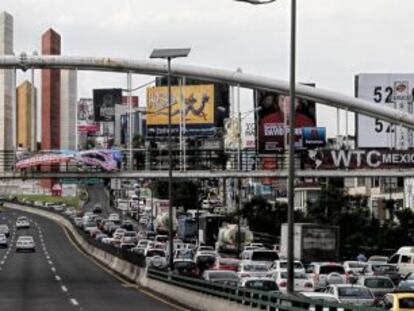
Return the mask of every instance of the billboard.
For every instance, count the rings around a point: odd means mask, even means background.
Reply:
[[[215,98],[214,85],[193,85],[184,87],[174,86],[171,89],[171,113],[172,135],[178,135],[180,120],[185,119],[186,133],[188,136],[199,135],[211,135],[215,133],[215,125],[216,121],[215,116]],[[151,136],[155,137],[168,135],[168,88],[163,86],[161,87],[151,87],[147,89],[147,136]]]
[[[82,98],[78,101],[77,106],[77,117],[78,121],[83,121],[87,123],[93,122],[94,120],[94,112],[93,99],[88,99]]]
[[[289,96],[282,95],[278,93],[258,90],[255,93],[255,106],[260,109],[257,111],[258,119],[259,152],[263,153],[283,151],[288,142],[289,126],[288,122],[290,101]],[[296,147],[302,147],[302,127],[315,127],[316,123],[315,102],[307,100],[297,99],[295,105],[296,116],[295,121],[296,121],[295,142]]]
[[[122,89],[94,89],[93,92],[94,114],[94,118],[96,122],[115,122],[115,105],[119,105],[122,104]]]
[[[302,128],[302,146],[309,149],[313,148],[317,148],[325,146],[326,142],[326,128],[322,127],[306,127]]]
[[[356,76],[355,81],[355,85],[356,97],[405,112],[413,113],[414,75],[414,74],[361,74]],[[357,147],[364,148],[388,148],[407,149],[414,146],[413,131],[375,118],[357,114],[356,121],[356,138]]]
[[[339,150],[308,150],[308,154],[306,163],[309,168],[320,169],[405,169],[412,168],[414,164],[414,150],[373,149],[357,149],[349,150],[341,149]]]

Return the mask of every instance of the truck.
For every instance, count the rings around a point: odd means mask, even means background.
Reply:
[[[154,221],[154,227],[155,231],[159,234],[168,234],[169,232],[169,214],[168,212],[164,212],[160,214],[158,214],[158,215]],[[173,233],[175,233],[177,229],[177,220],[174,216],[173,218]]]
[[[294,223],[294,256],[296,260],[299,260],[305,263],[327,261],[339,261],[339,226],[331,226],[309,223]],[[288,226],[285,222],[281,227],[280,252],[279,254],[280,258],[287,258]]]
[[[224,216],[213,214],[199,215],[199,229],[198,236],[200,244],[215,247],[218,238],[219,230],[225,220]]]
[[[178,238],[187,243],[195,242],[197,237],[197,223],[196,219],[189,217],[183,217],[178,219],[178,225],[177,232]]]
[[[216,249],[218,252],[229,253],[237,253],[238,247],[237,242],[238,244],[238,224],[226,224],[219,229],[218,239],[216,245]],[[246,245],[250,244],[253,240],[253,234],[248,227],[244,226],[240,226],[240,249],[242,250]]]

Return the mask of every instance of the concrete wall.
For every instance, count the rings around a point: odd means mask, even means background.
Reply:
[[[72,70],[61,70],[61,94],[60,96],[61,100],[60,121],[61,119],[60,128],[60,147],[63,149],[76,149],[76,115],[77,93],[77,76],[76,71]]]

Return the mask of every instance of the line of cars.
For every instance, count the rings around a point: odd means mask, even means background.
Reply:
[[[15,248],[17,252],[25,251],[35,252],[36,250],[35,242],[33,236],[29,235],[21,235],[17,237]],[[10,227],[6,224],[0,224],[0,247],[5,248],[9,248]],[[29,219],[25,216],[19,216],[15,222],[15,226],[18,231],[22,229],[30,229],[30,224]]]

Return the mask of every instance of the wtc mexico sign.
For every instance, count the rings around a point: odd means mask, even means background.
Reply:
[[[308,155],[307,164],[316,169],[363,169],[361,168],[383,169],[414,168],[414,150],[401,150],[379,149],[359,149],[355,150],[309,150]]]

